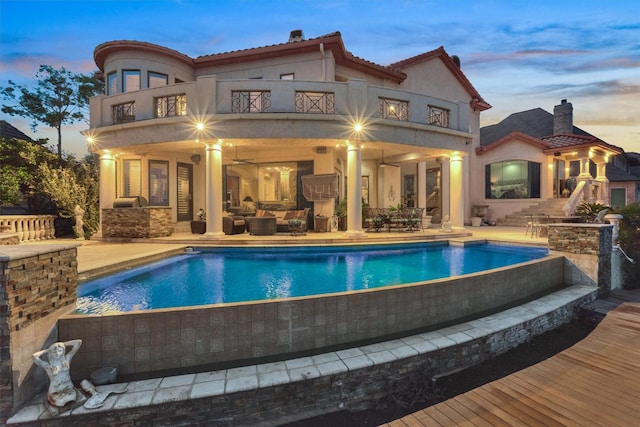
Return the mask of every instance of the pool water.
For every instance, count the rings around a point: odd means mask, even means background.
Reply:
[[[547,255],[547,249],[486,244],[461,247],[438,243],[383,245],[362,247],[232,248],[198,249],[190,253],[112,275],[82,283],[78,289],[77,312],[87,314],[100,314],[104,313],[274,299],[333,293],[377,288],[385,286],[405,284],[468,274],[538,259]]]

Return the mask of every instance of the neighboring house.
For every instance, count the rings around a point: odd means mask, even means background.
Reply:
[[[362,236],[362,201],[373,207],[387,207],[402,204],[430,209],[429,214],[450,216],[453,226],[463,226],[470,213],[468,193],[471,157],[479,143],[480,112],[490,108],[460,69],[459,61],[440,48],[384,67],[347,52],[339,32],[306,40],[300,30],[294,30],[286,43],[192,58],[165,47],[139,41],[114,41],[99,45],[94,52],[95,62],[106,78],[106,94],[92,98],[90,106],[90,129],[85,132],[92,152],[101,154],[101,209],[110,209],[119,197],[142,196],[153,206],[170,207],[172,228],[185,232],[199,207],[206,210],[208,236],[221,236],[223,211],[244,211],[258,205],[274,210],[311,208],[314,214],[332,215],[337,198],[347,200],[348,236]],[[317,179],[314,195],[303,197],[302,176],[309,180]]]
[[[0,137],[9,139],[13,138],[23,140],[30,142],[34,142],[33,140],[21,131],[16,128],[4,120],[0,120]]]
[[[567,199],[561,204],[566,214],[570,214],[581,201],[618,206],[634,202],[637,198],[637,178],[629,174],[624,151],[620,148],[607,143],[573,125],[573,105],[563,99],[560,104],[555,106],[553,115],[539,108],[512,114],[498,124],[480,128],[480,145],[476,150],[476,157],[472,165],[472,173],[481,178],[471,182],[472,204],[477,205],[488,205],[493,221],[548,199]],[[625,170],[614,165],[623,161]]]

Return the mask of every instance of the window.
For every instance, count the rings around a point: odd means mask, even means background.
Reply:
[[[300,92],[296,91],[295,98],[296,112],[301,113],[309,113],[334,114],[334,93],[324,92]]]
[[[510,199],[533,198],[540,198],[540,178],[541,164],[522,160],[509,160],[490,164],[485,166],[485,197],[488,199]]]
[[[361,192],[363,204],[369,205],[369,177],[368,175],[366,176],[362,176],[361,179]]]
[[[154,103],[155,117],[159,117],[182,116],[187,114],[186,99],[186,94],[182,94],[178,95],[154,98]]]
[[[141,195],[141,161],[136,159],[125,159],[123,162],[123,196],[128,197]]]
[[[280,77],[281,80],[294,80],[295,78],[295,74],[293,73],[290,73],[286,74],[281,74]]]
[[[259,113],[270,112],[270,91],[232,91],[232,112],[237,113]]]
[[[427,113],[427,124],[448,128],[449,126],[450,110],[446,109],[435,106],[429,105]]]
[[[169,184],[168,180],[169,168],[169,161],[157,161],[151,160],[149,163],[149,204],[152,206],[169,206]]]
[[[258,167],[259,187],[259,200],[267,202],[287,202],[296,200],[297,182],[297,166],[294,161],[289,163],[260,164]]]
[[[153,88],[160,87],[168,85],[168,75],[160,73],[152,72],[148,72],[148,86],[149,88]]]
[[[610,195],[611,207],[615,209],[620,208],[626,206],[626,188],[612,188],[610,191]]]
[[[123,76],[123,92],[128,92],[140,90],[140,70],[125,70],[122,72]]]
[[[404,121],[408,121],[408,113],[409,103],[406,101],[397,100],[385,98],[378,98],[378,116],[382,118],[394,120]]]
[[[106,94],[110,96],[113,95],[117,94],[117,74],[116,72],[112,72],[107,75],[107,92]]]

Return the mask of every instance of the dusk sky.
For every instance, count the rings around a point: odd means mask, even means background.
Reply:
[[[535,1],[503,0],[452,1],[436,0],[411,1],[285,0],[238,1],[158,0],[62,1],[0,0],[0,86],[5,87],[9,79],[21,84],[33,84],[38,65],[45,64],[87,74],[98,69],[93,60],[93,49],[102,42],[125,39],[150,42],[174,49],[192,57],[287,42],[290,30],[302,29],[306,38],[312,38],[340,30],[346,48],[355,55],[383,66],[443,46],[448,53],[460,57],[463,71],[478,91],[494,107],[481,114],[481,126],[493,124],[513,113],[540,107],[552,114],[554,106],[564,98],[573,104],[575,125],[609,143],[629,151],[640,152],[640,0],[539,0]],[[82,156],[88,151],[79,131],[89,127],[84,123],[63,128],[63,150]],[[30,130],[30,121],[0,113],[0,117],[34,138],[47,137],[55,145],[55,131],[41,124],[35,134]]]

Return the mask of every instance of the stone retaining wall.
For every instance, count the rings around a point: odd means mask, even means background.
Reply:
[[[251,387],[246,391],[220,394],[200,398],[176,397],[161,404],[103,410],[97,413],[88,412],[51,420],[39,420],[29,426],[59,426],[61,422],[70,427],[118,425],[194,425],[228,426],[247,425],[278,425],[318,415],[345,409],[353,411],[370,409],[391,398],[407,396],[407,391],[414,387],[428,387],[434,378],[490,359],[525,342],[534,336],[556,328],[572,320],[582,306],[592,301],[595,296],[593,292],[528,320],[513,323],[498,331],[481,337],[421,354],[400,358],[389,362],[333,374],[316,376],[312,378],[265,387]]]
[[[171,207],[133,207],[126,208],[102,209],[102,236],[105,238],[149,238],[170,236],[172,234],[171,215]]]
[[[30,399],[49,382],[43,369],[34,369],[31,357],[33,353],[46,347],[57,340],[56,323],[59,317],[75,308],[78,272],[77,274],[76,245],[60,245],[26,246],[3,247],[0,260],[0,425],[4,422],[14,408],[18,408],[26,401]]]
[[[567,258],[567,278],[570,283],[597,287],[600,294],[608,293],[611,289],[612,236],[613,232],[613,225],[607,224],[549,224],[549,234],[548,239],[550,251],[557,251]]]

